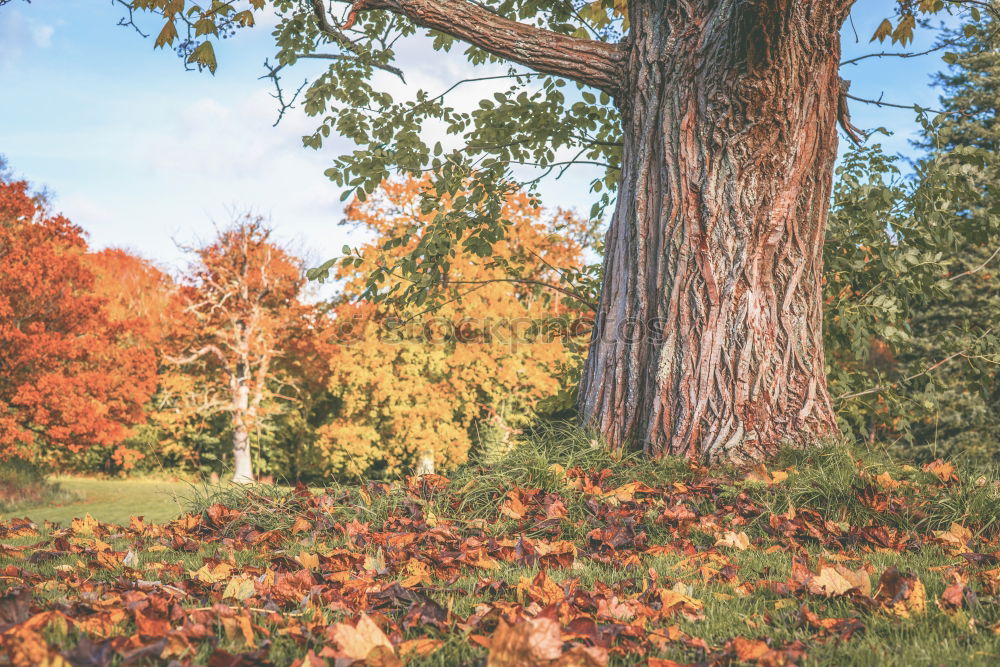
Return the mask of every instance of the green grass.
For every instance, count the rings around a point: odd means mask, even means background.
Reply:
[[[89,514],[101,522],[127,524],[131,516],[144,516],[148,522],[163,522],[174,518],[184,511],[189,498],[193,495],[193,487],[189,483],[149,480],[126,480],[66,477],[58,477],[53,480],[63,490],[71,494],[68,498],[38,506],[22,508],[1,514],[0,519],[26,516],[40,524],[46,521],[67,523],[73,519]]]
[[[196,488],[186,484],[61,479],[83,502],[26,512],[34,519],[67,520],[85,513],[123,526],[100,526],[96,535],[117,558],[101,560],[98,540],[79,530],[18,534],[13,524],[0,552],[0,570],[13,565],[19,574],[0,579],[0,597],[10,585],[30,585],[38,609],[61,609],[85,587],[89,601],[136,595],[131,583],[143,579],[172,586],[170,615],[213,627],[212,638],[193,640],[183,659],[195,664],[221,661],[211,647],[234,654],[251,652],[239,632],[225,631],[225,608],[250,614],[257,638],[269,636],[266,659],[282,666],[329,647],[335,622],[353,623],[364,609],[398,642],[418,638],[442,640],[436,651],[408,665],[481,665],[488,651],[469,637],[492,635],[501,612],[532,616],[545,608],[554,590],[561,619],[593,616],[602,627],[629,626],[606,610],[622,605],[652,614],[630,637],[615,639],[609,665],[642,664],[647,655],[684,663],[735,664],[737,642],[764,640],[774,651],[804,651],[797,665],[987,665],[1000,663],[1000,571],[995,561],[962,558],[959,553],[1000,554],[1000,490],[995,476],[958,470],[958,479],[939,480],[933,473],[895,462],[876,449],[835,445],[783,452],[767,468],[789,474],[768,484],[727,468],[707,469],[675,459],[656,461],[605,451],[585,432],[554,428],[498,460],[474,462],[444,479],[367,483],[306,491],[270,486]],[[828,596],[808,590],[808,580],[796,579],[792,559],[803,559],[814,576],[824,562],[866,571],[876,591]],[[892,566],[917,577],[926,590],[926,608],[905,618],[894,611],[877,592],[878,578]],[[673,590],[695,599],[699,613],[656,617],[659,595]],[[861,628],[848,639],[824,633],[805,619],[853,619]],[[44,630],[53,651],[67,651],[79,641],[81,630],[51,625]],[[531,560],[523,555],[556,542],[576,548],[571,562]],[[242,602],[222,594],[243,573],[257,582],[274,577]],[[450,612],[444,628],[413,622],[428,599]],[[157,521],[177,513],[178,505],[177,497],[193,515],[165,526],[127,527],[131,513]],[[942,607],[943,592],[959,580],[971,589],[960,610]],[[959,548],[935,535],[955,522],[971,530],[972,538]],[[495,561],[495,568],[455,561],[464,548],[480,548]],[[727,531],[745,532],[752,544],[745,551],[715,543]],[[233,571],[213,583],[199,582],[197,572],[229,562]],[[506,504],[511,490],[525,490],[523,517]],[[428,566],[431,578],[399,586],[413,575],[414,562]],[[631,536],[609,548],[602,534],[623,529]],[[131,609],[114,635],[135,633]],[[566,516],[544,519],[554,498],[562,504]],[[633,495],[619,488],[633,481],[649,486]],[[649,636],[678,632],[682,638],[658,643]],[[311,573],[304,573],[300,563],[319,558]],[[121,562],[127,551],[137,555],[128,568]],[[672,519],[681,506],[694,518]],[[399,598],[370,597],[392,589]]]

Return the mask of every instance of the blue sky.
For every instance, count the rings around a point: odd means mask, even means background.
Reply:
[[[279,237],[314,262],[339,254],[341,246],[358,241],[351,228],[336,225],[342,216],[338,189],[322,175],[332,158],[353,146],[344,140],[332,140],[320,153],[302,147],[300,137],[314,129],[313,121],[294,111],[275,129],[276,106],[267,83],[257,80],[274,48],[266,26],[239,34],[219,49],[220,66],[216,75],[186,72],[171,52],[158,51],[132,31],[116,25],[122,13],[110,0],[36,0],[30,4],[15,2],[0,8],[0,149],[17,173],[55,193],[55,207],[89,232],[92,245],[126,247],[173,269],[183,264],[175,242],[188,244],[211,237],[214,223],[224,224],[234,211],[252,210],[270,216]],[[914,59],[869,59],[861,66],[845,68],[841,75],[852,81],[852,94],[907,104],[936,105],[937,92],[929,86],[931,74],[942,67],[939,53]],[[405,58],[409,89],[440,91],[471,70],[458,53],[448,57],[412,43]],[[908,153],[916,129],[912,112],[852,104],[853,122],[863,128],[882,126],[895,130],[893,137],[879,139],[892,152]],[[844,59],[884,48],[867,42],[879,21],[890,12],[891,0],[861,0],[843,34]],[[593,173],[582,167],[543,187],[546,204],[589,210],[588,185]],[[489,90],[489,83],[466,89],[457,104],[471,104]],[[934,37],[925,31],[909,49],[922,50]]]

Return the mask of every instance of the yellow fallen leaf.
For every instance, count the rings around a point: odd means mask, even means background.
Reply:
[[[375,554],[366,554],[363,566],[364,569],[378,573],[384,571],[386,568],[386,562],[383,549],[380,547]]]
[[[227,563],[221,562],[212,567],[205,565],[196,571],[189,572],[190,575],[203,583],[212,584],[228,579],[231,575],[232,567]]]
[[[952,551],[963,551],[967,549],[967,544],[973,537],[971,530],[955,522],[953,522],[947,531],[935,531],[935,537],[946,544]]]
[[[88,513],[81,519],[79,518],[73,519],[71,523],[71,528],[74,534],[78,536],[93,536],[100,524]]]
[[[423,584],[432,584],[432,574],[427,564],[417,559],[411,558],[403,568],[404,578],[400,583],[404,588],[411,588]]]
[[[314,554],[306,552],[302,552],[294,559],[298,562],[306,569],[310,569],[310,570],[318,568],[320,563],[318,554]]]
[[[394,653],[392,643],[384,633],[367,614],[362,613],[356,627],[345,623],[336,623],[333,628],[333,634],[341,650],[345,655],[353,660],[365,660],[376,648],[383,647],[390,653]]]
[[[901,483],[893,478],[888,472],[877,475],[875,479],[878,485],[885,490],[894,490],[900,487]]]
[[[750,548],[750,541],[746,533],[742,531],[738,533],[731,531],[726,531],[715,543],[716,546],[727,546],[735,548],[742,551]]]
[[[809,580],[807,588],[811,593],[830,597],[840,595],[842,595],[855,586],[832,567],[822,567],[818,575]]]
[[[243,601],[254,595],[255,589],[253,580],[248,575],[240,575],[230,579],[223,593],[223,599],[230,598]]]

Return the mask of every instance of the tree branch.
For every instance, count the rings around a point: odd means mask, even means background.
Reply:
[[[939,360],[927,368],[913,374],[891,383],[883,383],[865,390],[850,393],[846,393],[836,397],[834,400],[838,402],[876,393],[888,389],[896,388],[910,381],[929,374],[950,361],[958,357],[968,357],[971,346],[955,352]],[[993,329],[989,329],[976,339],[977,342],[991,333]]]
[[[948,40],[923,51],[917,52],[884,52],[871,53],[845,60],[840,62],[840,66],[844,66],[857,63],[870,58],[899,57],[904,59],[918,57],[929,54],[956,44],[960,40]]]
[[[580,39],[525,24],[499,16],[468,0],[356,0],[347,17],[351,24],[359,11],[383,9],[404,16],[419,26],[442,32],[499,57],[524,65],[540,72],[569,78],[597,88],[615,96],[619,91],[622,78],[623,53],[619,47],[599,41]],[[312,0],[318,16],[322,11],[322,0]],[[322,21],[328,22],[324,12]]]
[[[498,278],[478,281],[466,280],[452,280],[448,282],[453,285],[486,285],[496,283],[500,283],[521,284],[542,287],[555,291],[573,299],[586,306],[594,312],[598,305],[586,299],[574,291],[554,284],[532,279],[510,278]]]
[[[907,105],[882,101],[881,95],[878,99],[871,99],[858,97],[850,94],[845,93],[843,97],[860,102],[873,105],[880,107],[887,107],[911,110],[917,110],[919,106],[913,104]],[[944,114],[955,115],[961,113],[929,108],[919,107],[920,110],[936,114]]]
[[[185,365],[208,355],[213,355],[224,364],[228,363],[226,357],[219,348],[214,345],[206,345],[186,357],[177,357],[165,356],[165,360],[174,365]]]
[[[949,278],[950,281],[954,281],[968,275],[976,273],[986,267],[1000,252],[1000,247],[998,247],[991,255],[990,257],[977,267],[973,269],[965,271]]]
[[[370,57],[344,34],[342,30],[331,24],[327,17],[325,8],[322,0],[312,0],[312,4],[317,23],[321,31],[337,44],[371,66],[396,75],[405,83],[403,71],[396,67],[372,62]],[[330,55],[322,55],[317,57],[332,59]]]

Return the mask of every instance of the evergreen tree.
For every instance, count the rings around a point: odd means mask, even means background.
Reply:
[[[912,444],[920,457],[967,456],[982,460],[1000,459],[1000,372],[997,365],[996,334],[1000,333],[1000,236],[997,232],[1000,193],[1000,21],[994,18],[982,24],[968,26],[947,36],[960,48],[945,57],[951,68],[935,77],[942,91],[941,106],[948,113],[932,133],[926,131],[919,145],[930,151],[928,160],[937,158],[947,164],[954,153],[975,148],[986,160],[973,175],[978,190],[970,197],[957,193],[948,201],[955,218],[955,251],[949,262],[949,288],[935,294],[912,318],[913,343],[900,358],[907,376],[917,374],[943,360],[949,360],[921,378],[912,395],[922,410],[923,418],[911,424]]]

